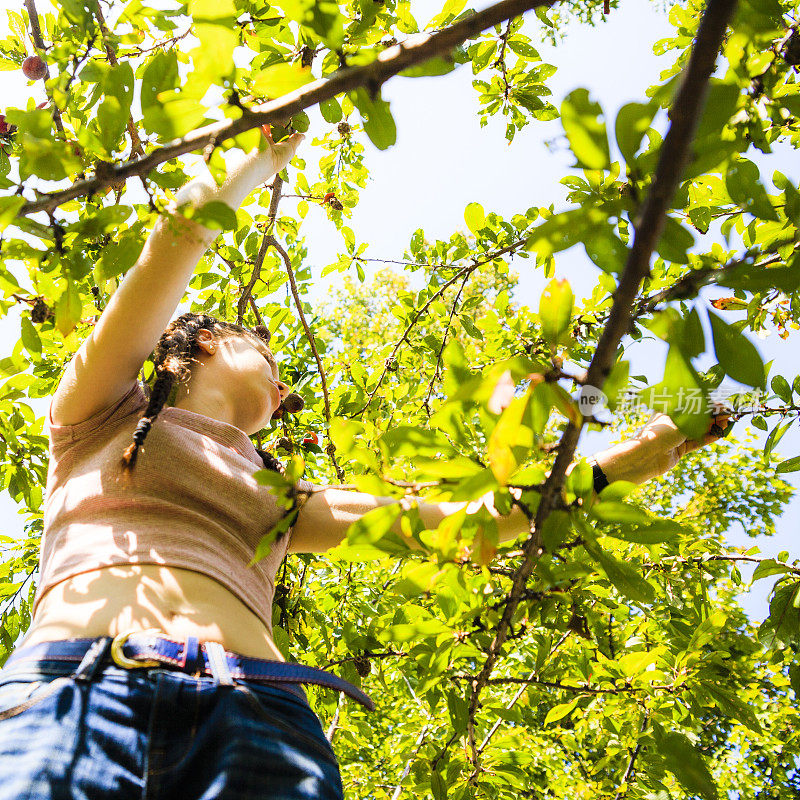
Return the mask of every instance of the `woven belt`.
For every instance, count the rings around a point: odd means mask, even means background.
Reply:
[[[188,637],[185,642],[171,640],[155,631],[131,631],[118,634],[111,642],[110,655],[115,664],[125,668],[144,668],[158,666],[172,667],[191,674],[222,676],[221,683],[230,684],[236,679],[295,684],[309,683],[329,687],[343,692],[372,711],[375,705],[369,696],[351,683],[325,670],[296,663],[246,657],[224,650],[219,642],[201,642],[195,637]],[[4,668],[25,660],[48,660],[81,661],[97,638],[59,640],[25,646],[13,652],[6,662]]]

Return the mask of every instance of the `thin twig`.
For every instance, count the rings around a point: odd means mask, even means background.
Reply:
[[[344,474],[335,457],[335,446],[330,436],[331,411],[327,379],[323,363],[318,351],[314,337],[303,312],[301,299],[298,292],[290,257],[286,251],[273,235],[267,237],[269,244],[277,250],[282,258],[289,278],[290,286],[297,312],[316,361],[321,380],[326,422],[325,435],[328,439],[328,443],[325,449],[330,458],[339,480],[344,482]]]
[[[629,780],[634,769],[635,762],[641,749],[641,738],[645,731],[649,720],[649,712],[645,711],[643,719],[637,738],[637,742],[635,747],[632,751],[627,767],[622,779],[620,787],[615,796],[614,800],[620,800],[627,792]]]
[[[38,14],[34,0],[24,0],[25,6],[28,12],[30,23],[32,39],[37,50],[41,51],[41,55],[47,64],[46,53],[47,49],[42,38],[40,24]],[[57,106],[51,94],[47,91],[46,82],[49,77],[49,66],[42,80],[45,87],[45,92],[52,108],[53,119],[57,129],[61,135],[62,139],[66,140],[66,135],[61,116],[60,110]]]
[[[386,363],[396,356],[399,349],[407,339],[410,333],[418,321],[434,301],[441,296],[446,289],[460,278],[467,276],[480,267],[510,252],[524,244],[525,240],[517,240],[473,264],[463,268],[437,290],[416,313],[399,340],[395,344],[390,356],[386,360],[381,376],[369,396],[364,406],[359,410],[348,415],[352,418],[360,415],[368,408],[384,379],[388,370]]]
[[[118,61],[116,55],[110,41],[110,33],[101,9],[100,0],[95,0],[94,12],[97,19],[103,41],[105,51],[109,61],[112,66],[118,66]],[[131,151],[140,157],[144,156],[144,150],[136,127],[134,123],[132,115],[129,113],[126,125],[131,141]]]

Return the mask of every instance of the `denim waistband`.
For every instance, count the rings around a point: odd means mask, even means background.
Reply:
[[[194,637],[188,637],[186,641],[176,641],[154,631],[137,631],[116,636],[59,640],[24,646],[13,652],[0,673],[0,680],[10,672],[40,670],[52,672],[55,664],[76,665],[73,675],[78,680],[90,681],[103,664],[113,663],[127,669],[145,670],[153,667],[171,669],[199,676],[211,675],[218,684],[233,684],[237,679],[262,683],[287,691],[307,704],[308,700],[300,684],[311,683],[342,691],[370,710],[374,710],[374,702],[359,688],[330,672],[301,664],[248,657],[226,651],[219,642],[200,642]]]

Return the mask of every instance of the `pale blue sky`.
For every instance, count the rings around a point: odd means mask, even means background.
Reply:
[[[574,160],[566,149],[559,120],[524,127],[509,147],[504,137],[505,118],[494,117],[484,129],[478,125],[476,92],[471,88],[472,74],[468,64],[443,77],[423,79],[393,78],[382,93],[389,102],[398,127],[397,144],[383,152],[365,142],[370,179],[350,222],[358,241],[369,241],[368,257],[400,260],[414,230],[423,227],[429,240],[448,239],[453,229],[464,229],[463,210],[472,201],[509,218],[533,205],[565,209],[566,188],[559,183]],[[532,21],[524,27],[545,61],[559,68],[547,82],[557,107],[565,95],[581,85],[600,101],[610,122],[624,103],[643,100],[645,88],[658,80],[659,72],[670,65],[674,56],[654,57],[651,44],[673,32],[664,14],[643,1],[625,3],[597,27],[574,27],[565,41],[556,47],[537,43]],[[312,207],[302,230],[307,238],[308,261],[315,276],[344,249],[340,236],[321,209]],[[568,278],[578,298],[591,293],[598,271],[579,246],[558,255],[556,276]],[[730,532],[730,545],[759,545],[765,555],[788,549],[793,556],[800,501],[794,501],[784,516],[778,537],[755,542],[736,530]],[[667,347],[659,341],[631,348],[632,374],[645,374],[653,381],[660,379]],[[789,148],[777,148],[768,158],[755,151],[747,154],[762,167],[762,178],[771,192],[770,176],[777,168],[797,182],[800,164]],[[533,258],[511,263],[520,278],[516,301],[536,308],[545,278],[533,269]],[[792,377],[797,373],[790,347],[774,334],[754,341],[765,360],[775,359],[774,371]],[[43,96],[40,86],[30,86],[20,73],[3,72],[4,98],[9,105],[21,104],[31,92],[38,102]],[[753,619],[760,621],[766,615],[769,580],[760,582],[742,601]],[[20,534],[23,522],[14,505],[5,494],[0,495],[0,516],[6,534]],[[19,315],[13,313],[0,322],[0,349],[7,354],[19,336]],[[310,144],[313,135],[328,126],[314,110],[304,152],[311,164],[320,156]],[[413,1],[411,10],[421,25],[439,11],[442,3]],[[781,442],[780,453],[786,457],[800,454],[800,438],[795,427]],[[318,281],[309,299],[322,300],[339,279],[335,274]],[[605,446],[607,434],[592,434],[582,442],[581,451],[588,455]],[[0,0],[0,31],[6,30],[5,9],[19,3]],[[38,415],[46,413],[47,398],[30,402]],[[290,210],[295,200],[285,199],[282,207]],[[797,472],[786,477],[798,487]],[[703,292],[706,298],[721,295],[712,290]],[[472,4],[477,11],[490,3]]]

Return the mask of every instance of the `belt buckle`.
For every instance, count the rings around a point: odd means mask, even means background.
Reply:
[[[122,647],[130,636],[134,634],[159,634],[164,633],[158,629],[148,629],[144,630],[132,629],[117,634],[112,641],[110,647],[110,652],[112,659],[118,666],[126,668],[140,668],[156,666],[161,666],[163,662],[151,660],[138,660],[129,658],[123,654]]]

